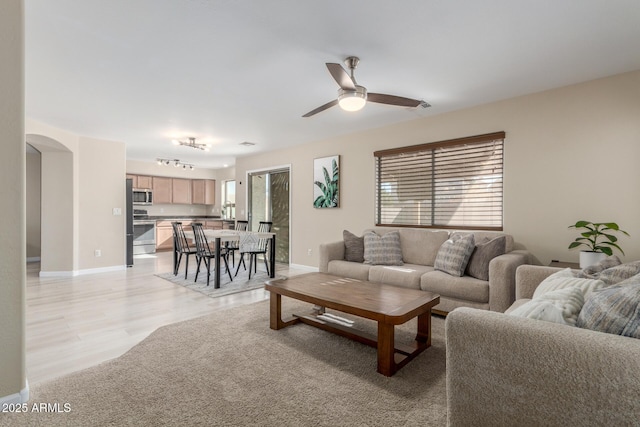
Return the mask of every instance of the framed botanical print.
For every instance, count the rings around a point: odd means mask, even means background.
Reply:
[[[340,155],[332,156],[314,159],[314,200],[313,204],[315,208],[335,208],[339,207],[339,167]]]

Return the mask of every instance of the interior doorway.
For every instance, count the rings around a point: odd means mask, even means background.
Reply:
[[[282,263],[289,263],[290,255],[289,245],[290,235],[290,172],[288,167],[265,171],[248,172],[248,218],[250,230],[257,230],[260,221],[269,221],[273,223],[272,231],[276,233],[276,261]]]

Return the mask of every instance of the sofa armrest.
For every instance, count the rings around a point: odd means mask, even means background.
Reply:
[[[516,269],[521,265],[528,263],[530,256],[528,251],[522,250],[515,250],[503,255],[493,258],[489,264],[489,310],[503,312],[515,301],[515,281]]]
[[[516,271],[516,295],[515,293],[516,300],[524,298],[531,299],[537,286],[547,277],[556,272],[562,270],[562,268],[544,266],[528,265],[522,265]]]
[[[446,371],[448,424],[452,426],[568,425],[637,425],[640,408],[640,340],[541,321],[515,317],[504,314],[468,308],[458,308],[447,315],[445,326],[446,336]]]
[[[344,241],[336,241],[338,242],[324,243],[320,244],[319,249],[319,271],[322,273],[328,273],[328,265],[331,260],[343,260],[345,248],[344,247]]]

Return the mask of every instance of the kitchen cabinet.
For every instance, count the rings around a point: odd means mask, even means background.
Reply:
[[[152,187],[152,177],[150,176],[144,176],[138,175],[137,178],[137,184],[136,188],[151,189]]]
[[[150,176],[137,175],[131,174],[127,174],[126,177],[128,179],[132,179],[132,184],[133,188],[146,189],[152,189],[152,177]]]
[[[167,249],[169,250],[173,249],[173,233],[172,220],[158,220],[156,223],[156,250],[163,250]],[[179,220],[182,224],[183,229],[186,231],[192,231],[191,225],[194,221],[190,220]]]
[[[216,230],[223,229],[223,221],[221,220],[208,220],[203,223],[204,228]]]
[[[191,193],[191,179],[172,178],[172,199],[171,203],[176,204],[192,204]]]
[[[215,204],[215,180],[197,179],[191,180],[192,186],[192,197],[191,202],[192,204],[211,205]]]
[[[153,194],[154,198],[153,203],[165,204],[172,203],[172,179],[164,177],[153,177],[152,182]]]
[[[172,228],[171,221],[156,221],[156,250],[169,249],[173,249],[173,232]]]

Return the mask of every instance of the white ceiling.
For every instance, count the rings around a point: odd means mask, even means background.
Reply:
[[[640,70],[640,0],[629,0],[252,0],[26,0],[26,116],[81,135],[126,142],[128,159],[153,162],[156,157],[176,158],[200,167],[216,168],[236,163],[234,158],[459,109],[633,70]],[[370,103],[358,113],[349,113],[334,107],[308,119],[300,116],[336,97],[337,85],[323,64],[342,61],[351,54],[361,58],[355,77],[370,91],[427,100],[433,107],[412,109]],[[172,145],[170,139],[193,137],[213,145],[210,153]],[[245,141],[256,143],[252,148],[239,145]]]

